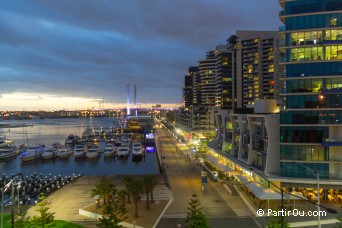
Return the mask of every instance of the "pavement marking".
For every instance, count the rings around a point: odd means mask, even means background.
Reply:
[[[153,198],[155,201],[162,200],[168,200],[173,199],[172,195],[170,191],[167,187],[166,185],[159,185],[154,189],[153,194]],[[141,200],[146,200],[146,195],[142,195]]]

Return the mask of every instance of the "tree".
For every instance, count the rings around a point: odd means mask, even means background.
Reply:
[[[189,205],[188,210],[190,211],[187,213],[186,224],[187,222],[187,227],[192,228],[208,228],[209,226],[208,219],[204,212],[202,207],[200,207],[200,202],[197,198],[197,195],[193,193],[192,197],[188,203]]]
[[[143,180],[143,191],[146,196],[146,206],[147,210],[150,210],[150,202],[149,195],[151,191],[151,178],[150,180],[149,176],[146,176]]]
[[[99,218],[100,224],[96,224],[96,226],[103,228],[119,228],[124,227],[119,224],[120,223],[125,219],[127,218],[125,215],[126,211],[125,207],[120,200],[119,191],[115,190],[114,193],[113,197],[113,201],[106,206],[104,211],[105,215],[101,218]]]
[[[150,199],[149,197],[151,193],[151,201],[153,204],[153,191],[156,186],[157,186],[158,182],[155,177],[156,176],[151,175],[147,175],[143,180],[143,190],[145,195],[146,193],[146,204],[147,210],[150,210],[150,206],[149,201],[150,203]]]
[[[150,194],[151,196],[151,203],[154,203],[153,192],[154,188],[155,189],[158,184],[158,181],[156,177],[157,176],[151,175],[148,177],[150,178],[151,188]]]
[[[140,199],[143,189],[143,183],[140,179],[134,178],[132,182],[128,185],[128,192],[130,192],[132,197],[133,202],[135,205],[135,218],[138,218],[138,203]]]
[[[43,193],[41,193],[39,198],[40,202],[37,203],[38,207],[39,208],[35,210],[40,213],[40,216],[33,216],[32,221],[34,223],[39,227],[44,228],[45,225],[50,223],[54,221],[54,215],[55,213],[48,212],[49,208],[46,206],[48,203]]]
[[[130,175],[127,176],[125,176],[123,180],[125,187],[127,191],[127,203],[131,203],[131,194],[129,186],[135,179],[136,178]]]
[[[14,219],[15,219],[14,227],[17,228],[22,228],[29,223],[30,217],[31,216],[27,216],[27,211],[22,208],[24,207],[20,207],[18,213],[15,215]]]
[[[126,207],[126,203],[127,191],[126,189],[121,189],[123,190],[118,190],[117,194],[118,198],[118,199],[123,206],[124,207]]]
[[[104,205],[105,205],[110,202],[111,202],[113,193],[113,189],[115,189],[115,186],[108,177],[102,177],[98,183],[96,185],[94,189],[92,189],[92,197],[94,197],[96,195],[100,195],[100,197],[102,197],[104,201]]]

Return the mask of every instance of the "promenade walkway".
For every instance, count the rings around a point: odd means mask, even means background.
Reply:
[[[228,227],[236,225],[243,227],[256,227],[255,218],[250,212],[248,208],[238,196],[233,196],[225,189],[221,183],[210,181],[209,182],[202,192],[201,175],[201,167],[197,165],[195,161],[189,161],[177,148],[174,142],[166,130],[161,129],[157,129],[157,141],[159,149],[171,188],[173,195],[173,201],[167,209],[157,227],[163,228],[172,227],[185,227],[185,220],[188,210],[188,203],[194,193],[197,195],[205,212],[209,219],[210,227]]]

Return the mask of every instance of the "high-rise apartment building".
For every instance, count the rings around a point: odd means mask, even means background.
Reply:
[[[216,104],[216,80],[217,82],[215,71],[215,63],[216,65],[215,56],[215,51],[211,51],[207,52],[206,57],[204,60],[199,61],[200,86],[201,90],[201,100],[199,105],[208,106],[215,106]]]
[[[193,66],[188,68],[188,74],[184,77],[184,81],[183,98],[184,107],[187,111],[190,107],[190,106],[195,104],[199,96],[197,88],[197,82],[199,75],[199,71],[198,67]]]
[[[280,116],[280,176],[285,177],[301,178],[301,181],[282,180],[282,185],[286,187],[304,187],[302,178],[310,178],[307,183],[316,183],[312,170],[319,172],[322,190],[321,200],[331,201],[339,198],[333,194],[342,194],[341,188],[342,170],[342,79],[342,2],[338,0],[317,0],[313,1],[303,0],[279,0],[280,4],[284,10],[280,12],[280,18],[285,26],[282,32],[285,38],[285,46],[281,49],[284,57],[283,63],[286,67],[286,75],[283,79],[286,85],[283,94],[286,99],[285,105],[281,111]]]
[[[237,31],[236,36],[237,66],[237,96],[238,108],[247,107],[251,107],[254,103],[255,100],[270,99],[275,99],[279,100],[278,96],[280,87],[278,78],[282,71],[279,67],[279,62],[278,53],[280,37],[278,31]]]
[[[234,95],[234,89],[233,85],[235,74],[236,63],[235,58],[235,51],[227,48],[227,45],[221,45],[216,47],[215,54],[215,63],[216,85],[216,105],[226,110],[231,110],[235,107],[236,101]]]

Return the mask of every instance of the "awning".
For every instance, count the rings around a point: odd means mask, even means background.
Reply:
[[[291,199],[300,200],[300,199],[307,200],[308,200],[308,198],[304,196],[301,192],[291,191],[293,192],[290,192],[291,195],[284,193],[287,195],[291,196]]]
[[[227,165],[217,164],[217,165],[221,171],[226,172],[232,172],[233,170]]]
[[[241,175],[236,175],[235,177],[239,179],[239,181],[245,185],[249,183],[251,183],[251,181],[249,181],[248,177]]]
[[[270,189],[265,189],[261,186],[255,183],[249,183],[245,185],[258,199],[263,200],[270,200],[281,199],[281,194],[278,193]]]
[[[246,186],[258,199],[263,200],[281,200],[282,197],[280,192],[277,192],[268,188],[266,189],[265,189],[261,186],[258,184],[254,182],[249,182],[251,183],[247,183]],[[298,197],[294,196],[296,194],[291,195],[286,193],[284,193],[283,198],[285,200],[294,200],[299,199]],[[298,196],[302,198],[302,199],[306,199],[302,194],[301,197],[297,191]]]

